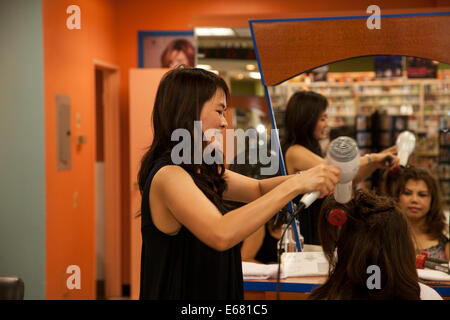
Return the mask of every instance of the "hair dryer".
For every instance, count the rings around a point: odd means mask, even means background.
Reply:
[[[409,157],[412,153],[414,151],[416,139],[414,134],[412,132],[408,131],[402,131],[398,136],[396,140],[396,144],[398,156],[400,160],[400,166],[406,166],[408,162]]]
[[[352,196],[352,181],[359,168],[360,162],[359,150],[357,146],[356,141],[349,137],[342,136],[333,140],[330,144],[326,159],[328,164],[336,167],[340,169],[340,178],[338,183],[335,187],[334,194],[335,200],[340,203],[346,203],[350,201]],[[305,194],[300,201],[307,208],[320,196],[320,191],[316,191]]]
[[[356,141],[349,137],[341,136],[331,142],[327,155],[327,163],[340,169],[340,175],[339,182],[336,184],[334,192],[334,197],[336,201],[343,204],[349,202],[352,197],[352,181],[357,173],[360,165],[360,156]]]

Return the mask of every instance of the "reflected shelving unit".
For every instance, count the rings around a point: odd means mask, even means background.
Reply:
[[[362,123],[377,111],[382,115],[394,119],[400,118],[407,119],[407,124],[404,128],[392,131],[393,136],[388,141],[392,144],[395,140],[395,136],[400,130],[407,129],[416,133],[418,139],[415,151],[411,160],[413,164],[427,168],[440,178],[442,193],[448,203],[450,199],[450,135],[449,131],[450,115],[450,80],[447,74],[445,79],[414,79],[400,78],[376,80],[367,80],[360,76],[349,77],[342,82],[329,81],[313,82],[306,76],[301,80],[295,78],[274,87],[269,87],[270,97],[281,139],[284,134],[284,114],[287,102],[294,93],[300,90],[309,90],[317,92],[327,97],[329,104],[328,110],[329,126],[331,128],[342,126],[354,126],[361,139],[358,140],[362,153],[370,152],[371,138],[366,125]]]

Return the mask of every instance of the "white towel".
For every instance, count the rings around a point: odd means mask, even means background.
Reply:
[[[243,276],[244,280],[251,280],[272,279],[276,279],[278,270],[278,264],[261,264],[249,262],[242,262],[242,266]],[[282,267],[281,266],[280,274],[280,278],[285,278]]]
[[[417,269],[418,275],[420,279],[438,281],[450,281],[450,275],[441,271],[429,269]]]

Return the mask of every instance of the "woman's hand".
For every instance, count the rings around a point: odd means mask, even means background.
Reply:
[[[299,174],[295,176],[299,185],[301,190],[300,194],[308,193],[309,192],[320,191],[320,196],[318,197],[323,197],[332,193],[336,184],[339,180],[340,171],[338,168],[328,165],[322,164],[314,167],[308,170],[303,171]]]
[[[396,170],[399,166],[400,159],[396,156],[397,151],[396,150],[396,146],[393,146],[389,148],[382,151],[378,153],[371,154],[370,156],[372,161],[376,164],[378,168],[383,168],[392,171]]]

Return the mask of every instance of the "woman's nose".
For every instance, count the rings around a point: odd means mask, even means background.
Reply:
[[[223,119],[221,123],[221,125],[222,129],[226,129],[228,126],[228,125],[227,121],[225,117],[223,117]]]

